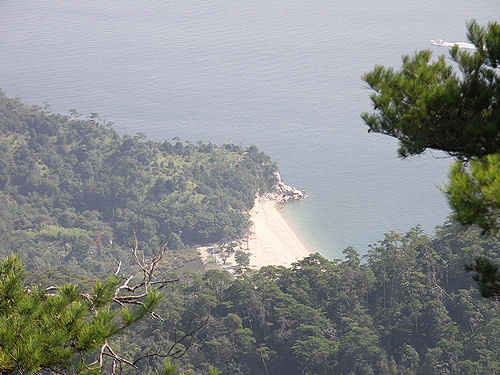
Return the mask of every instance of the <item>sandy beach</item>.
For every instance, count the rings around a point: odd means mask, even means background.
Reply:
[[[248,236],[237,242],[237,246],[234,250],[242,250],[250,255],[250,267],[254,269],[269,265],[277,265],[289,266],[293,263],[311,254],[311,252],[296,234],[288,224],[277,206],[276,200],[271,195],[260,197],[255,199],[254,206],[249,213],[249,217],[252,223]],[[216,267],[220,267],[229,271],[233,271],[236,264],[233,255],[226,254],[220,247],[218,252],[213,246],[198,247],[199,254],[206,266]]]
[[[255,200],[254,206],[250,212],[250,218],[253,224],[251,230],[248,242],[248,249],[251,254],[250,259],[250,265],[253,269],[268,265],[278,265],[289,266],[294,262],[308,256],[311,252],[299,238],[286,221],[276,204],[274,200],[264,197],[260,197]]]

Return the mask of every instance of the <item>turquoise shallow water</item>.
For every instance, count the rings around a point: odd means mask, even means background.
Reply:
[[[291,224],[311,247],[330,257],[338,257],[346,246],[352,245],[364,253],[368,244],[382,238],[388,230],[404,231],[418,223],[429,233],[450,213],[445,199],[436,186],[446,181],[449,161],[435,154],[406,160],[396,158],[396,143],[391,138],[367,133],[358,113],[370,109],[367,87],[359,77],[378,63],[397,66],[402,54],[429,47],[437,53],[447,53],[446,49],[430,46],[429,39],[465,40],[465,20],[475,17],[484,24],[494,14],[500,14],[500,2],[491,0],[472,3],[466,0],[406,2],[392,0],[345,2],[270,1],[188,0],[181,2],[153,0],[121,1],[4,0],[0,6],[0,49],[1,53],[0,86],[9,96],[18,96],[34,104],[50,103],[55,111],[66,112],[73,107],[83,113],[98,112],[122,132],[143,132],[157,141],[177,137],[194,142],[200,140],[218,143],[254,144],[277,160],[284,182],[308,190],[310,199],[288,205],[284,211]]]

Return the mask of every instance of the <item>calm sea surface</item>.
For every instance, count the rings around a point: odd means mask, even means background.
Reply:
[[[465,41],[465,20],[475,18],[482,24],[500,14],[499,0],[412,1],[386,0],[334,1],[277,0],[231,1],[227,0],[135,1],[2,0],[0,4],[0,86],[8,96],[18,96],[33,104],[50,103],[54,111],[66,113],[73,108],[82,113],[96,112],[114,123],[118,132],[145,132],[151,139],[164,140],[179,136],[182,140],[256,145],[276,160],[286,183],[308,190],[311,199],[289,205],[284,211],[291,224],[311,247],[329,257],[339,257],[346,246],[352,245],[363,253],[388,230],[405,231],[419,223],[429,234],[450,214],[446,201],[436,186],[446,181],[450,159],[438,159],[436,154],[400,161],[396,155],[397,143],[388,137],[368,133],[359,116],[360,112],[370,110],[369,91],[359,76],[377,64],[398,66],[401,55],[432,47],[435,53],[448,54],[446,49],[431,46],[429,40]]]

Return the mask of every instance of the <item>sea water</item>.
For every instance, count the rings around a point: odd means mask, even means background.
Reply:
[[[446,200],[438,187],[446,181],[450,160],[437,153],[401,160],[396,157],[397,142],[389,137],[369,133],[358,114],[370,110],[369,90],[360,77],[377,63],[398,67],[402,55],[428,47],[438,54],[448,54],[447,49],[430,45],[430,39],[466,41],[465,22],[475,17],[482,24],[500,13],[499,0],[475,2],[460,0],[405,2],[394,0],[327,1],[265,0],[241,1],[219,0],[134,0],[69,1],[65,0],[3,0],[0,5],[0,86],[8,96],[18,96],[32,104],[50,103],[54,111],[66,113],[72,108],[84,113],[97,112],[122,133],[145,132],[151,139],[164,140],[179,136],[182,140],[257,145],[277,162],[285,182],[308,191],[309,199],[288,205],[284,211],[292,226],[311,248],[331,258],[340,257],[343,249],[351,244],[361,253],[390,230],[404,232],[419,223],[430,234],[450,213]]]

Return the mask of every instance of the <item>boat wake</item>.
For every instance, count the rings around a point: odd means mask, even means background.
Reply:
[[[457,48],[466,49],[476,49],[476,48],[473,44],[465,42],[447,42],[441,39],[437,39],[439,40],[430,40],[431,44],[433,45],[445,47],[452,47],[456,45],[459,47]]]

